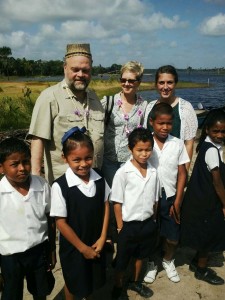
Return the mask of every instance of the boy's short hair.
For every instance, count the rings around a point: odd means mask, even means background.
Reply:
[[[13,153],[19,152],[20,153],[25,153],[27,157],[31,157],[30,147],[28,145],[25,141],[17,138],[12,137],[4,139],[0,143],[0,163],[3,163],[7,158],[7,157]]]
[[[154,141],[152,133],[147,129],[142,127],[140,128],[136,128],[129,134],[128,139],[128,146],[131,151],[139,141],[146,142],[150,141],[153,148],[154,144]]]
[[[173,118],[174,116],[173,109],[171,105],[167,103],[163,102],[159,102],[161,103],[156,103],[153,107],[150,113],[150,118],[153,120],[155,120],[157,117],[158,116],[165,114],[165,115],[169,115]]]

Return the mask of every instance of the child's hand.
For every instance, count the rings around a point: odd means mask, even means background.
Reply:
[[[178,224],[180,224],[180,208],[178,204],[177,206],[175,201],[172,206],[171,205],[169,215],[174,218],[175,222]]]
[[[87,259],[95,259],[100,257],[100,254],[93,249],[93,248],[86,245],[85,246],[82,250],[81,252],[83,256]]]
[[[95,242],[96,243],[92,245],[92,247],[95,251],[95,252],[99,254],[102,250],[104,246],[105,242],[105,239],[101,237]]]

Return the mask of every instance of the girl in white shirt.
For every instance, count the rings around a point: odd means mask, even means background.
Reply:
[[[85,127],[82,128],[74,127],[64,134],[62,141],[63,149],[62,149],[64,161],[70,165],[65,174],[60,177],[53,183],[52,190],[52,199],[51,216],[56,217],[56,224],[60,232],[60,248],[59,253],[65,284],[65,294],[67,300],[76,299],[82,299],[91,295],[95,289],[100,288],[105,282],[105,263],[104,246],[106,239],[109,216],[109,208],[108,197],[110,190],[104,179],[97,170],[91,169],[94,157],[94,148],[90,137],[85,134]]]
[[[195,276],[198,280],[202,280],[211,284],[217,285],[224,284],[224,279],[216,275],[215,271],[208,268],[207,263],[209,252],[225,251],[225,166],[223,162],[223,147],[225,139],[225,112],[221,109],[217,109],[210,112],[206,119],[197,148],[198,153],[182,206],[181,223],[181,241],[182,245],[191,247],[197,251],[195,256],[190,265],[189,269],[195,272]]]

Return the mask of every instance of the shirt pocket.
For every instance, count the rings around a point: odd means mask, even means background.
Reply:
[[[63,131],[65,132],[73,127],[77,126],[81,128],[82,127],[84,126],[84,116],[82,115],[68,114],[65,116],[59,116],[58,118],[58,122],[60,125],[60,127],[64,129]]]
[[[103,135],[104,131],[104,120],[105,116],[104,113],[98,112],[92,112],[90,113],[89,124],[89,129],[90,131],[94,131],[98,133],[99,135]]]
[[[34,192],[35,196],[29,199],[31,209],[34,215],[36,215],[37,218],[41,220],[42,219],[45,217],[46,211],[46,205],[47,205],[44,200],[43,202],[43,197],[41,195],[37,195],[40,193]]]

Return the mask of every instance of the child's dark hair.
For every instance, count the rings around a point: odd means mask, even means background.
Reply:
[[[10,155],[17,152],[22,153],[23,153],[28,157],[30,158],[31,156],[30,148],[27,143],[23,140],[16,138],[12,137],[4,139],[0,143],[0,163],[3,163],[7,158]]]
[[[158,117],[157,116],[163,115],[165,115],[163,114],[172,116],[172,118],[174,117],[173,110],[173,109],[170,104],[163,102],[159,102],[161,103],[156,103],[153,107],[150,113],[150,117],[153,121],[154,120]]]
[[[198,152],[207,135],[206,130],[211,128],[213,126],[218,122],[225,122],[225,109],[221,108],[217,109],[213,109],[209,112],[204,121],[201,133],[199,140],[199,142],[196,148],[196,152]]]
[[[146,142],[150,141],[153,149],[154,144],[154,140],[152,134],[148,129],[144,128],[136,128],[129,134],[128,139],[128,145],[130,150],[132,150],[139,141]]]
[[[179,82],[178,81],[178,74],[175,68],[171,65],[164,65],[166,66],[162,66],[156,71],[155,78],[155,85],[157,84],[159,77],[162,73],[165,73],[170,74],[174,76],[175,83]]]
[[[78,145],[82,145],[81,144],[94,151],[94,148],[93,143],[90,137],[87,135],[79,131],[72,133],[63,143],[62,151],[65,157],[66,156],[70,153],[70,152],[78,147]]]

